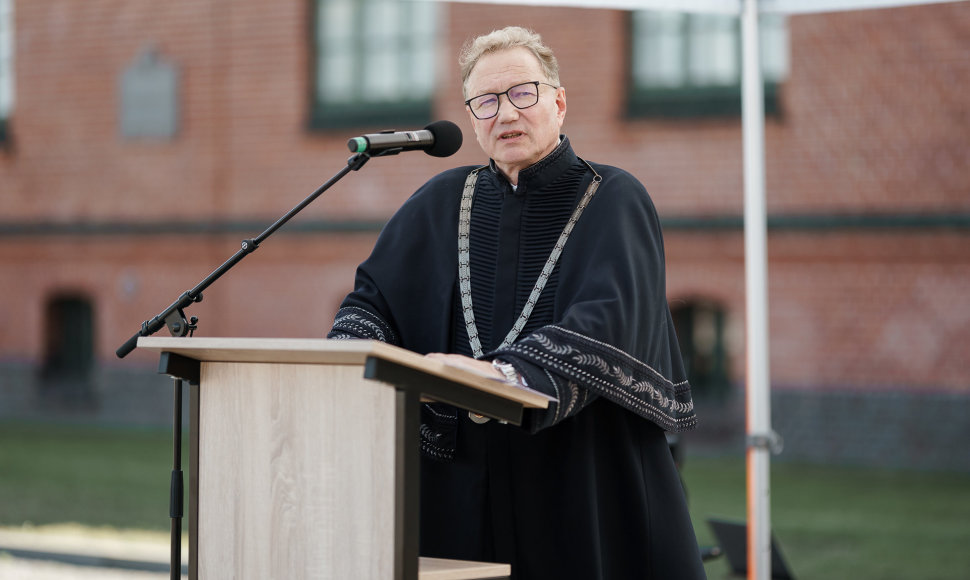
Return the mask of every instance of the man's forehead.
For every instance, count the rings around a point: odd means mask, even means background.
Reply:
[[[483,92],[493,92],[503,91],[517,83],[545,79],[541,66],[535,56],[525,48],[516,48],[488,54],[480,58],[468,78],[467,84],[469,91],[479,94]]]

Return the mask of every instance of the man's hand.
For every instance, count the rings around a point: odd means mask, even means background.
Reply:
[[[458,354],[434,353],[430,353],[424,356],[428,358],[440,361],[447,365],[465,369],[486,377],[504,381],[505,379],[504,375],[492,366],[491,362],[479,360]]]

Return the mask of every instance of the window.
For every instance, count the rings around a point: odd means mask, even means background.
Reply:
[[[54,297],[48,302],[46,314],[45,357],[42,373],[43,381],[49,385],[86,391],[94,363],[94,345],[93,309],[89,300],[80,296],[63,295]]]
[[[681,117],[741,115],[741,49],[740,20],[736,16],[716,14],[690,14],[671,12],[637,11],[631,13],[632,33],[631,77],[628,111],[631,116]],[[777,113],[777,86],[787,76],[788,60],[786,21],[781,15],[762,15],[760,19],[761,35],[760,42],[765,93],[766,113]]]
[[[728,393],[730,388],[725,337],[725,311],[719,306],[706,300],[694,300],[679,305],[671,310],[679,345],[693,394],[698,398],[723,399]]]
[[[311,126],[318,128],[357,126],[378,126],[382,129],[397,128],[411,124],[422,124],[430,121],[434,82],[436,33],[438,28],[438,3],[431,1],[397,0],[315,0],[314,78]]]
[[[0,0],[0,143],[7,141],[7,121],[13,105],[13,59],[14,55],[13,32],[13,0]]]

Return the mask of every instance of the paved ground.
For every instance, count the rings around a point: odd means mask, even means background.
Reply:
[[[0,554],[0,578],[14,580],[167,580],[171,577],[168,572],[147,572],[115,568],[107,568],[84,565],[73,565],[53,561],[33,559],[23,559]],[[181,578],[188,578],[185,574]]]
[[[0,579],[31,580],[165,580],[170,578],[169,565],[169,539],[160,534],[129,534],[113,531],[90,530],[80,527],[67,527],[55,529],[40,529],[0,528]],[[187,549],[183,547],[183,572]]]

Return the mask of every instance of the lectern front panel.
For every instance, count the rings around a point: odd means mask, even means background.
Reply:
[[[395,452],[395,390],[384,384],[362,378],[360,365],[231,363],[203,362],[199,395],[199,465],[198,562],[200,578],[222,578],[230,569],[239,578],[394,578]]]

